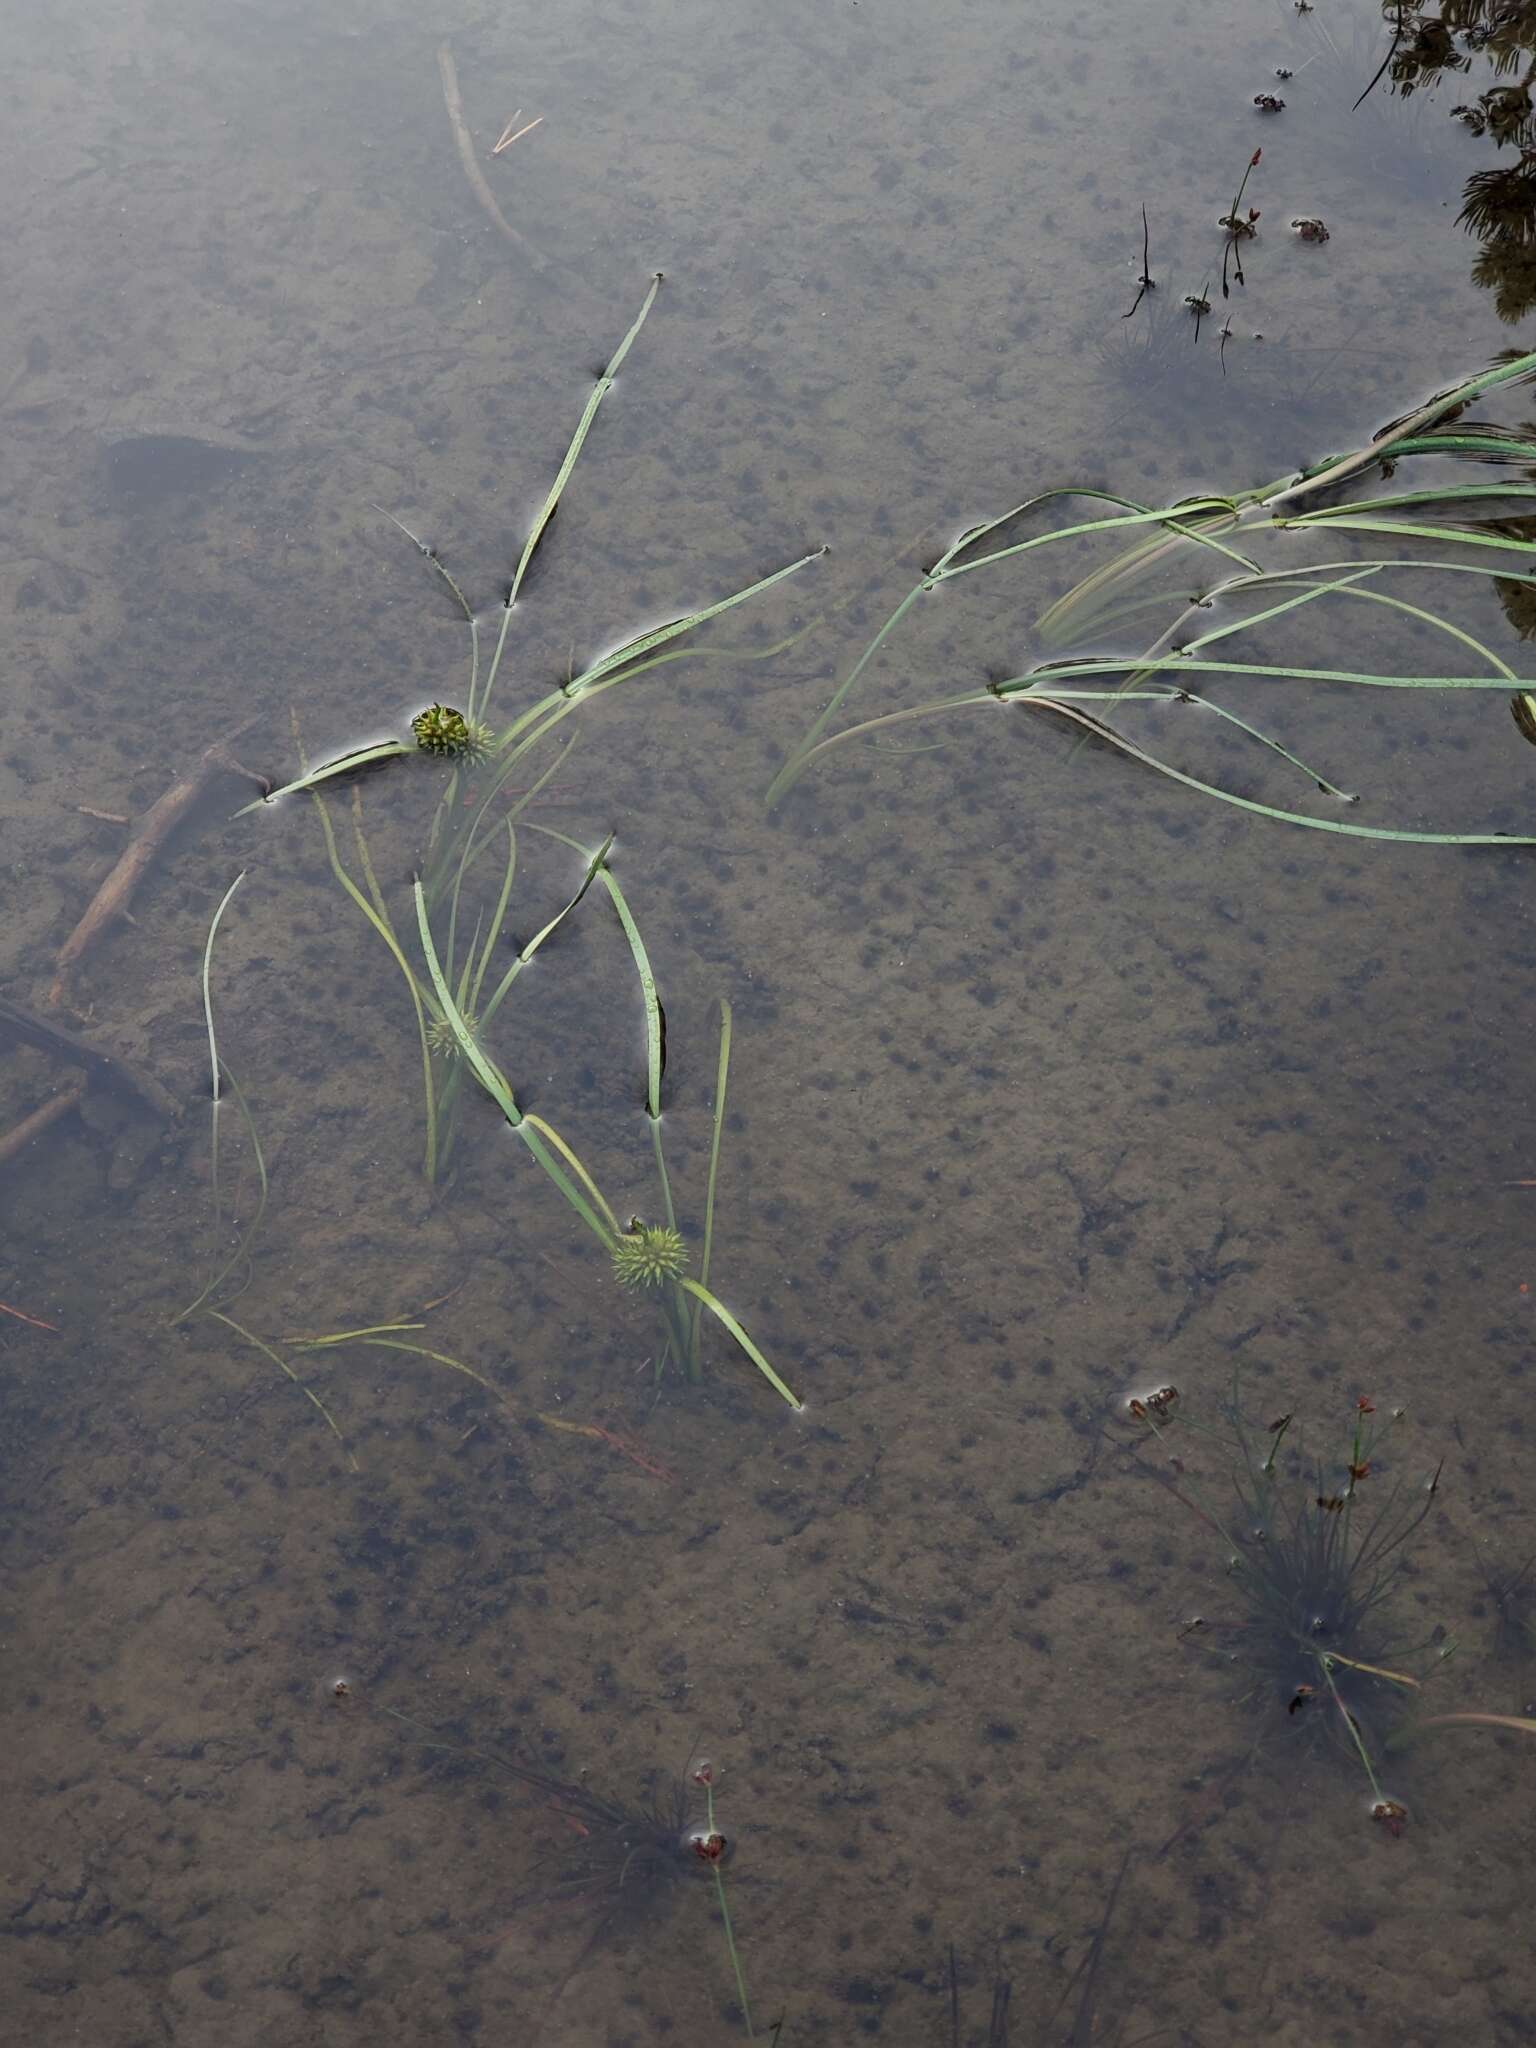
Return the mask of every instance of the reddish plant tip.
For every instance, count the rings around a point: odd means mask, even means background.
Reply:
[[[694,1767],[691,1774],[693,1783],[701,1787],[709,1787],[713,1783],[714,1767],[710,1759],[701,1759]]]
[[[1371,1817],[1386,1829],[1394,1839],[1400,1838],[1409,1820],[1408,1809],[1401,1802],[1390,1799],[1381,1799],[1372,1806]]]
[[[1262,148],[1255,150],[1250,160],[1249,170],[1257,166],[1261,158],[1262,152]]]
[[[1370,1415],[1376,1412],[1374,1404],[1365,1397],[1359,1397],[1357,1401],[1357,1411],[1362,1415]]]
[[[689,1837],[689,1845],[700,1860],[712,1864],[718,1864],[725,1856],[728,1846],[727,1838],[718,1831],[697,1830]]]

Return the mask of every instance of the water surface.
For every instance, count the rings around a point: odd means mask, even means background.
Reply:
[[[0,339],[7,461],[0,577],[13,711],[0,769],[6,995],[34,1009],[125,828],[218,735],[272,777],[463,696],[465,623],[380,505],[429,539],[488,619],[597,373],[662,270],[664,287],[595,428],[515,614],[502,702],[513,711],[624,638],[826,545],[832,553],[715,631],[729,659],[663,671],[595,702],[535,819],[613,853],[668,1008],[666,1143],[692,1215],[703,1200],[720,995],[736,1019],[716,1244],[718,1287],[807,1402],[795,1418],[721,1340],[704,1390],[653,1380],[657,1319],[629,1299],[488,1102],[467,1104],[452,1183],[424,1185],[417,1045],[397,969],[334,879],[305,804],[228,818],[250,792],[220,782],[73,985],[65,1021],[153,1069],[187,1110],[170,1129],[96,1097],[3,1170],[4,1299],[58,1331],[5,1318],[7,2040],[596,2044],[746,2037],[707,1871],[612,1931],[551,1894],[574,1823],[481,1757],[428,1749],[384,1709],[627,1801],[707,1748],[735,1855],[725,1875],[756,2024],[790,2042],[950,2042],[953,1946],[969,2039],[984,2040],[994,1974],[1012,1981],[1012,2039],[1043,2039],[1131,1849],[1098,1984],[1102,2038],[1426,2043],[1530,2038],[1530,1759],[1516,1735],[1464,1728],[1416,1744],[1392,1780],[1414,1816],[1401,1840],[1372,1825],[1363,1777],[1182,1629],[1231,1605],[1220,1545],[1149,1479],[1123,1399],[1164,1382],[1212,1416],[1238,1370],[1257,1420],[1292,1409],[1329,1442],[1363,1397],[1408,1409],[1391,1470],[1412,1484],[1446,1461],[1402,1607],[1460,1644],[1434,1688],[1442,1707],[1523,1711],[1530,1692],[1484,1581],[1534,1549],[1523,1464],[1531,1305],[1527,1033],[1536,967],[1518,849],[1457,852],[1330,840],[1224,810],[1028,718],[903,728],[833,755],[769,818],[766,782],[924,559],[972,521],[1068,480],[1154,497],[1263,481],[1356,438],[1531,331],[1473,277],[1461,188],[1498,153],[1450,114],[1486,74],[1350,107],[1390,40],[1368,4],[1102,6],[1035,20],[1006,5],[568,3],[557,10],[77,4],[15,22],[2,147],[18,218]],[[616,921],[594,895],[518,984],[494,1048],[524,1103],[569,1136],[624,1216],[655,1211],[634,975]],[[1529,758],[1499,699],[1370,702],[1346,691],[1285,700],[1287,742],[1369,793],[1376,822],[1525,829]],[[263,1343],[402,1320],[505,1394],[409,1354],[356,1348],[303,1361],[336,1431],[266,1353],[189,1305],[232,1244],[213,1212],[201,965],[211,912],[243,868],[215,959],[220,1045],[263,1141],[271,1195],[249,1265],[217,1300]],[[860,688],[871,712],[1019,671],[1060,571],[935,591]],[[426,772],[364,785],[370,845],[398,917],[439,784]],[[1222,214],[1255,147],[1248,283],[1196,342],[1181,298],[1220,276]],[[576,857],[526,833],[512,930],[524,940],[571,895]],[[535,258],[496,230],[455,154],[437,54],[448,41],[483,176]],[[1370,665],[1376,627],[1312,620],[1288,657]],[[31,1046],[5,1052],[6,1126],[44,1098],[60,1066]],[[1479,587],[1458,614],[1521,674],[1530,662],[1494,596]],[[225,1112],[220,1187],[242,1220],[256,1201],[249,1147]],[[1146,205],[1155,291],[1132,319]],[[515,108],[542,126],[491,159]]]

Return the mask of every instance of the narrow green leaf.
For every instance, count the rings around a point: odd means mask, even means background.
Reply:
[[[533,555],[573,471],[601,404],[611,389],[622,364],[638,336],[654,304],[663,276],[658,272],[653,279],[639,313],[589,395],[576,430],[532,526],[515,570],[507,603],[509,609],[514,604]]]
[[[1506,674],[1489,677],[1408,676],[1189,658],[1171,653],[1151,661],[1131,658],[1053,662],[992,686],[994,694],[1010,696],[1041,688],[1051,691],[1058,682],[1143,669],[1169,675],[1202,673],[1256,676],[1301,682],[1322,682],[1395,689],[1507,691],[1513,679]]]
[[[353,1472],[360,1471],[360,1466],[328,1408],[316,1393],[270,1345],[220,1311],[209,1310],[209,1317],[224,1324],[276,1365],[315,1407],[341,1447]]]
[[[569,698],[577,698],[590,692],[594,684],[648,652],[690,631],[771,588],[827,553],[823,546],[812,551],[732,595],[644,633],[600,659],[564,688],[563,694]]]
[[[1327,508],[1326,513],[1308,513],[1275,522],[1283,528],[1317,526],[1325,523],[1330,528],[1385,533],[1396,533],[1455,545],[1474,546],[1529,556],[1536,553],[1536,542],[1477,532],[1459,527],[1445,527],[1355,516],[1346,508]]]
[[[645,1100],[648,1114],[654,1121],[661,1116],[662,1048],[661,1007],[651,963],[640,932],[624,895],[605,861],[598,868],[599,878],[608,891],[631,951],[641,989],[645,1028],[647,1072]]]
[[[687,1292],[692,1295],[721,1322],[778,1394],[798,1413],[804,1406],[775,1371],[735,1317],[710,1290],[688,1276],[683,1276],[678,1283]]]
[[[216,909],[210,924],[203,955],[202,968],[202,994],[212,1073],[212,1100],[216,1106],[219,1099],[220,1066],[212,1008],[210,978],[214,942],[220,923],[231,900],[246,877],[246,871],[242,870],[231,884]]]
[[[397,740],[391,740],[353,751],[307,772],[293,781],[241,807],[231,816],[238,818],[290,795],[314,789],[326,781],[383,760],[410,756],[418,750]]]
[[[704,1288],[709,1286],[719,1160],[727,1094],[732,1034],[732,1010],[729,1001],[722,996],[719,1000],[720,1022],[716,1085],[714,1098],[699,1280]],[[691,1335],[693,1346],[697,1352],[702,1303],[695,1300]]]

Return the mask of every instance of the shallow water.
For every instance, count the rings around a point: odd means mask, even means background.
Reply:
[[[55,1330],[5,1316],[1,2041],[600,2044],[747,2037],[707,1869],[617,1919],[555,1895],[578,1822],[488,1760],[500,1752],[622,1803],[712,1757],[732,1916],[759,2039],[951,2043],[953,1950],[964,2040],[982,2041],[1001,1976],[1014,2040],[1085,2039],[1061,2004],[1131,1850],[1095,1983],[1099,2041],[1520,2042],[1536,2031],[1527,1893],[1535,1754],[1508,1730],[1427,1730],[1390,1768],[1409,1829],[1373,1826],[1363,1774],[1186,1624],[1232,1611],[1223,1544],[1156,1485],[1125,1396],[1176,1383],[1181,1416],[1215,1419],[1236,1372],[1257,1426],[1288,1410],[1332,1453],[1362,1397],[1409,1410],[1378,1479],[1441,1479],[1397,1603],[1406,1636],[1454,1636],[1439,1708],[1527,1713],[1536,1683],[1486,1581],[1536,1550],[1525,1470],[1533,1150],[1525,1052],[1536,965],[1520,851],[1339,841],[1223,808],[1016,711],[894,728],[830,754],[769,818],[767,781],[916,573],[965,525],[1066,481],[1146,497],[1256,484],[1342,446],[1526,337],[1473,281],[1460,189],[1495,153],[1449,115],[1479,79],[1349,107],[1387,47],[1369,5],[1108,6],[1035,22],[1010,5],[594,3],[535,10],[79,3],[14,22],[0,147],[18,218],[0,327],[10,739],[0,758],[6,997],[39,1010],[72,927],[139,817],[218,736],[273,779],[464,695],[465,621],[380,506],[429,539],[488,622],[579,412],[658,269],[666,281],[594,428],[515,614],[500,703],[510,714],[618,643],[828,544],[832,552],[711,632],[731,658],[659,672],[601,697],[561,729],[579,742],[528,816],[611,856],[654,960],[669,1025],[663,1134],[686,1215],[698,1218],[708,1166],[719,996],[735,1013],[713,1281],[807,1405],[794,1417],[721,1337],[702,1390],[653,1375],[659,1335],[486,1100],[466,1102],[449,1185],[425,1186],[417,1044],[398,971],[336,882],[304,801],[231,818],[250,788],[220,777],[70,986],[61,1021],[154,1073],[187,1108],[171,1127],[99,1089],[0,1172],[1,1299]],[[521,1104],[560,1128],[624,1217],[655,1212],[641,1010],[621,930],[595,890],[519,981],[493,1036]],[[1498,695],[1419,698],[1335,689],[1282,698],[1285,742],[1361,795],[1372,823],[1521,831],[1530,759]],[[850,702],[870,715],[1021,670],[1068,572],[1037,558],[931,592]],[[211,972],[220,1049],[260,1135],[271,1191],[251,1255],[214,1299],[245,1332],[187,1309],[255,1213],[253,1155],[226,1096],[215,1216],[201,969],[210,916],[240,870]],[[379,881],[399,921],[442,774],[417,761],[359,785]],[[1433,665],[1411,636],[1317,608],[1256,659]],[[524,942],[574,893],[579,858],[524,831],[510,928]],[[296,1351],[287,1339],[395,1321],[502,1390],[397,1350]],[[437,56],[447,37],[483,176],[533,254],[496,230],[455,154]],[[1221,214],[1258,146],[1246,289],[1220,305]],[[4,1126],[45,1098],[62,1063],[26,1044],[3,1053]],[[1480,583],[1455,615],[1523,675],[1528,654]],[[1248,778],[1251,757],[1191,739],[1194,772]],[[1145,203],[1157,289],[1131,320]],[[1209,281],[1218,310],[1197,344],[1180,299]],[[513,109],[543,124],[492,160]]]

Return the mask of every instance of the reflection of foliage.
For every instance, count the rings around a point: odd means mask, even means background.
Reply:
[[[1467,183],[1461,221],[1485,245],[1473,266],[1473,279],[1479,286],[1494,291],[1497,312],[1507,323],[1516,321],[1536,306],[1536,164],[1523,153],[1518,165],[1477,173]]]
[[[1494,588],[1509,624],[1521,640],[1536,638],[1536,583],[1502,577],[1495,579]],[[1536,519],[1513,517],[1487,524],[1487,530],[1512,538],[1528,541],[1536,538]]]
[[[1518,149],[1518,160],[1476,173],[1467,183],[1460,222],[1484,245],[1472,271],[1475,283],[1493,292],[1499,317],[1512,323],[1536,307],[1536,113],[1531,90],[1536,81],[1536,0],[1442,0],[1438,8],[1418,8],[1384,0],[1383,14],[1395,37],[1389,68],[1393,90],[1403,97],[1433,86],[1447,73],[1470,73],[1475,59],[1482,58],[1501,82],[1451,110],[1472,134],[1489,139],[1497,149]]]

